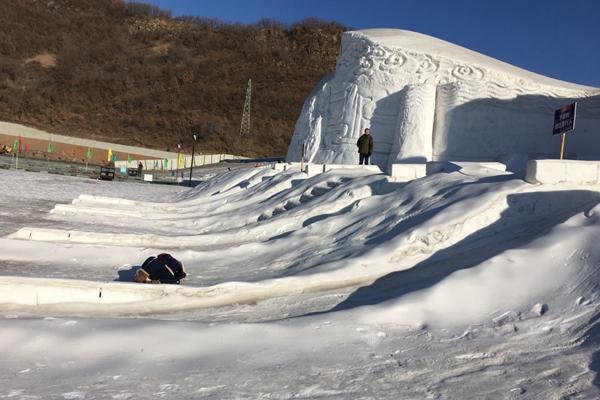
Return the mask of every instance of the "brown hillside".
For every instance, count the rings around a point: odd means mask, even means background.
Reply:
[[[0,5],[0,120],[21,123],[57,133],[172,151],[180,141],[187,151],[191,146],[191,132],[198,132],[200,150],[261,156],[285,153],[304,99],[319,80],[334,68],[343,26],[332,22],[306,20],[287,27],[267,19],[255,25],[227,24],[218,21],[199,18],[174,18],[153,6],[116,0],[1,0]],[[252,139],[240,144],[239,132],[246,87],[249,77],[253,82],[252,105]]]

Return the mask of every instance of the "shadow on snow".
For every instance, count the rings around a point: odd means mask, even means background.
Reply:
[[[582,190],[572,190],[570,191],[530,193],[509,195],[507,198],[509,206],[502,214],[498,221],[468,236],[454,245],[436,252],[427,259],[406,270],[389,273],[367,286],[359,288],[345,300],[331,309],[317,314],[346,310],[367,305],[374,305],[434,286],[454,272],[476,266],[509,249],[521,247],[546,234],[550,229],[577,214],[588,210],[600,202],[600,193]],[[548,207],[544,213],[548,215],[542,223],[534,218],[518,218],[525,212],[535,214],[541,207]],[[517,217],[518,224],[511,223],[507,220]],[[389,234],[398,234],[400,226]],[[567,211],[559,212],[567,207]]]

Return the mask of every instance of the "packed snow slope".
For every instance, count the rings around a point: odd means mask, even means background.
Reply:
[[[597,132],[600,128],[600,89],[555,80],[527,71],[442,40],[414,32],[394,29],[369,29],[344,33],[335,72],[322,80],[308,97],[296,125],[292,142],[288,150],[287,161],[300,161],[303,155],[305,160],[317,163],[357,164],[358,160],[356,141],[366,127],[370,127],[374,142],[372,161],[384,169],[394,163],[420,163],[433,160],[506,160],[517,155],[540,157],[556,156],[560,145],[560,136],[552,136],[554,112],[560,107],[576,101],[578,106],[575,134],[569,136],[566,154],[572,158],[580,157],[597,159],[599,143]]]
[[[126,398],[140,396],[230,398],[404,398],[485,398],[597,398],[599,289],[600,192],[597,187],[534,186],[510,174],[471,163],[458,163],[454,172],[435,174],[409,182],[396,182],[388,176],[359,168],[333,170],[310,177],[292,167],[285,171],[257,168],[224,172],[192,189],[91,181],[15,171],[0,171],[7,188],[0,196],[4,207],[0,253],[0,309],[2,313],[0,350],[13,355],[0,362],[0,395],[52,398]],[[133,271],[146,257],[167,251],[183,261],[190,275],[180,286],[131,284]]]
[[[124,246],[141,249],[126,259],[110,260],[113,265],[138,264],[147,255],[162,251],[176,252],[192,272],[185,286],[150,286],[104,281],[111,276],[81,282],[12,278],[5,278],[6,286],[19,289],[2,291],[2,303],[31,310],[49,310],[128,315],[143,305],[144,312],[162,312],[245,303],[297,293],[315,292],[369,284],[388,274],[410,269],[421,270],[421,261],[427,265],[450,258],[473,247],[477,256],[462,257],[458,266],[448,262],[431,270],[423,284],[429,286],[459,270],[471,267],[508,249],[531,241],[572,216],[592,209],[600,198],[595,190],[568,190],[530,185],[510,174],[466,163],[458,172],[436,174],[410,182],[393,182],[385,175],[361,169],[335,170],[309,177],[294,167],[280,173],[267,167],[226,172],[168,202],[141,201],[81,194],[69,204],[56,204],[41,227],[26,226],[8,235],[15,258],[31,259],[52,257],[47,250],[50,246],[65,249],[55,255],[64,258],[65,253],[97,253],[100,245],[108,255]],[[457,323],[473,323],[506,302],[511,306],[522,306],[533,289],[529,285],[538,281],[534,267],[524,271],[535,275],[525,280],[525,287],[506,299],[485,287],[483,291],[494,295],[487,301],[474,305],[467,297],[461,301]],[[439,323],[450,316],[443,311],[430,321],[425,316],[411,317],[405,311],[396,320],[402,323]],[[206,266],[221,269],[220,278],[208,283],[195,277]],[[553,294],[555,287],[549,283],[537,289]],[[236,274],[241,266],[258,277]],[[24,248],[38,248],[42,251],[23,252]]]

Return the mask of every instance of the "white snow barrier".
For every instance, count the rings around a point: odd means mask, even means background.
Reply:
[[[329,170],[350,169],[362,169],[370,171],[377,173],[381,173],[382,172],[381,168],[377,165],[367,165],[347,164],[325,164],[323,168],[324,172],[331,171]]]
[[[102,304],[108,306],[117,304],[140,303],[154,300],[176,291],[177,287],[169,287],[172,285],[148,285],[149,289],[144,285],[119,283],[115,282],[93,282],[89,281],[12,277],[4,277],[0,282],[0,304],[24,305],[34,307],[47,306],[55,304],[68,303],[85,309],[85,305]]]
[[[564,160],[530,160],[527,164],[526,175],[525,180],[530,183],[553,184],[575,184],[596,185],[600,184],[600,161]]]
[[[381,173],[382,171],[380,167],[376,165],[368,165],[346,164],[326,164],[304,163],[302,172],[305,172],[308,176],[312,176],[333,170],[348,169],[361,169],[371,171],[375,173]],[[301,167],[302,164],[297,162],[292,162],[290,163],[278,163],[272,164],[272,169],[279,171],[285,171],[291,168],[297,167]]]
[[[285,171],[291,168],[296,168],[300,169],[302,166],[302,168],[306,168],[307,163],[293,162],[288,162],[290,163],[286,163]]]
[[[307,164],[305,168],[305,172],[306,172],[308,176],[313,176],[317,174],[325,172],[323,164]]]
[[[158,248],[180,248],[198,245],[198,236],[162,236],[151,234],[119,234],[96,232],[90,232],[74,230],[66,230],[46,228],[25,227],[20,229],[16,232],[6,237],[12,239],[66,243],[99,244],[118,246],[154,246]],[[206,239],[205,243],[215,244],[212,240]]]
[[[427,165],[423,163],[415,164],[402,163],[400,164],[392,164],[388,166],[387,174],[391,177],[400,180],[411,180],[423,177],[427,175]]]
[[[307,293],[363,284],[374,280],[382,274],[375,271],[370,275],[342,277],[334,273],[316,274],[312,276],[275,279],[252,283],[240,282],[229,282],[207,287],[188,287],[181,285],[142,285],[134,283],[114,282],[97,282],[77,280],[34,278],[4,276],[0,277],[0,310],[27,310],[31,312],[91,313],[95,315],[117,315],[144,314],[224,306],[234,304],[250,304],[261,300],[293,294]]]
[[[137,218],[144,218],[145,214],[141,212],[135,207],[131,207],[128,209],[116,209],[108,207],[96,207],[92,206],[80,207],[75,204],[56,204],[53,210],[49,210],[51,214],[61,214],[65,215],[70,214],[79,214],[98,215],[115,216],[124,217],[122,216]]]
[[[81,194],[71,202],[74,204],[84,202],[90,202],[106,204],[115,204],[127,206],[136,206],[142,203],[141,201],[119,198],[109,197],[97,195]],[[56,210],[58,208],[59,204],[58,203],[55,207]]]

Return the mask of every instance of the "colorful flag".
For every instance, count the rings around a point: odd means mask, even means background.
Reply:
[[[169,160],[168,159],[164,159],[163,162],[163,167],[164,169],[168,168],[169,162]]]
[[[88,159],[91,159],[93,157],[93,153],[91,148],[89,148],[87,149],[87,153],[86,155]]]
[[[116,153],[113,153],[112,156],[112,160],[113,162],[117,161],[117,157]]]
[[[131,163],[133,161],[133,157],[129,154],[128,155],[128,163]]]
[[[50,142],[49,141],[48,146],[47,152],[49,153],[53,153],[54,151],[54,146],[52,142]]]
[[[23,142],[21,137],[20,137],[14,142],[13,147],[13,151],[19,152],[17,153],[20,154],[26,150],[25,144]]]
[[[179,153],[178,155],[178,159],[177,164],[178,168],[182,168],[183,166],[183,155]]]
[[[110,148],[108,148],[107,156],[107,160],[108,162],[113,161],[113,156],[112,149]]]

